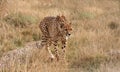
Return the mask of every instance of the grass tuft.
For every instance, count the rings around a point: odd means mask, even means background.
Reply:
[[[14,14],[10,14],[4,18],[5,21],[11,25],[17,27],[21,27],[22,28],[27,26],[33,24],[37,23],[37,18],[34,17],[34,16],[21,13],[16,13]]]
[[[88,12],[84,12],[80,13],[80,18],[83,19],[92,19],[96,16],[92,13]]]
[[[16,39],[14,42],[14,44],[18,47],[24,46],[22,45],[24,44],[23,41],[21,39]]]

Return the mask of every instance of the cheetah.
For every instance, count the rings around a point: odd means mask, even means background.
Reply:
[[[61,49],[62,47],[63,56],[65,53],[66,42],[68,38],[71,34],[70,35],[71,30],[72,32],[71,23],[68,23],[65,17],[66,16],[61,15],[63,16],[51,17],[46,17],[40,22],[39,27],[42,33],[42,37],[41,46],[46,48],[46,49],[50,55],[50,57],[52,60],[56,58],[58,60],[59,60],[59,56],[57,48],[58,44],[58,41],[60,41],[62,45]],[[52,44],[54,47],[54,52],[56,53],[53,54],[50,49],[49,47],[51,46]]]

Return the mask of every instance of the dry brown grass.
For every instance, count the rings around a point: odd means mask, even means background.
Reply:
[[[6,3],[1,1],[9,1],[7,0],[0,0],[0,18],[1,16],[0,23],[0,56],[4,55],[2,54],[19,47],[23,47],[28,43],[33,41],[37,41],[41,39],[40,37],[41,35],[38,25],[42,18],[46,16],[54,16],[64,14],[67,18],[68,20],[72,22],[73,31],[71,37],[68,41],[68,45],[67,50],[66,57],[68,65],[64,70],[60,62],[49,63],[44,61],[47,59],[45,51],[41,52],[42,53],[38,56],[39,53],[37,53],[30,58],[28,58],[28,61],[23,64],[15,63],[15,61],[10,61],[11,65],[10,70],[6,69],[4,70],[9,70],[5,72],[21,72],[19,71],[26,72],[77,72],[118,72],[120,71],[119,67],[120,67],[119,63],[120,57],[119,58],[120,52],[119,54],[120,48],[120,1],[118,0],[13,0]],[[44,56],[40,56],[43,54],[45,54]],[[19,13],[21,14],[19,17]]]

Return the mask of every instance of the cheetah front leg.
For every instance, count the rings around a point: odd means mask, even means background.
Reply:
[[[58,47],[57,42],[56,40],[53,44],[54,46],[55,56],[57,59],[58,62],[59,60],[59,56],[57,48]]]
[[[47,50],[50,55],[51,62],[53,59],[55,59],[55,57],[51,51],[49,47],[50,46],[47,46]]]
[[[63,40],[62,43],[62,59],[65,59],[65,55],[66,49],[66,40]]]

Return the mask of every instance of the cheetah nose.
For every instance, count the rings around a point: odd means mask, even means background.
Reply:
[[[72,34],[67,34],[70,36]]]

